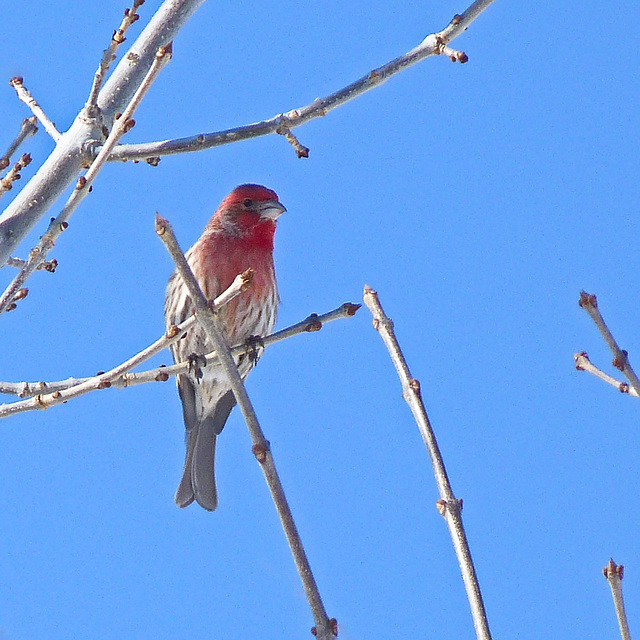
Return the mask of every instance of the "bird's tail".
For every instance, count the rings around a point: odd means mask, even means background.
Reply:
[[[194,425],[189,431],[183,475],[175,495],[175,503],[182,508],[188,506],[195,500],[200,506],[209,511],[214,511],[218,503],[215,479],[215,448],[217,437],[222,430],[235,403],[233,394],[230,390],[218,401],[214,414]]]

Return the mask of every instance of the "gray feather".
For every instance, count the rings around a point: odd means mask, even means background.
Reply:
[[[232,392],[228,390],[217,403],[215,413],[192,427],[188,434],[187,450],[183,475],[181,482],[176,493],[176,504],[182,508],[192,503],[194,499],[205,509],[211,511],[215,510],[217,506],[217,493],[215,481],[215,450],[216,440],[223,428],[231,411],[236,403]],[[185,425],[187,423],[185,409]]]

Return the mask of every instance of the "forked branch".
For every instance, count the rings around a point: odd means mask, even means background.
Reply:
[[[635,393],[630,395],[640,396],[640,382],[629,361],[627,351],[620,348],[604,320],[599,310],[596,296],[582,291],[579,300],[579,306],[587,312],[595,324],[607,344],[613,355],[613,366],[622,372],[629,382]],[[577,370],[585,370],[594,373],[599,370],[589,362],[585,352],[574,355]],[[609,377],[604,374],[600,375],[596,375],[610,384],[616,385],[621,392],[629,391],[623,387],[624,383],[620,383]],[[588,361],[590,366],[585,366]]]
[[[26,263],[0,298],[0,314],[13,304],[16,293],[28,278],[44,260],[59,236],[68,226],[68,220],[77,207],[91,190],[91,186],[109,156],[111,151],[123,135],[132,129],[135,124],[132,116],[155,79],[165,65],[171,58],[171,43],[167,47],[159,47],[154,61],[146,76],[119,119],[117,119],[99,153],[84,176],[79,177],[75,188],[61,212],[52,221],[36,247],[31,250]]]
[[[72,399],[91,392],[111,388],[126,388],[141,384],[167,381],[170,377],[187,372],[192,365],[188,361],[170,366],[162,365],[153,369],[134,373],[130,371],[180,338],[196,321],[195,316],[191,316],[148,347],[111,370],[84,378],[69,378],[60,381],[46,382],[0,382],[0,393],[28,399],[6,404],[0,405],[0,419],[23,412],[45,409],[63,404]],[[265,348],[297,335],[319,331],[324,325],[338,319],[352,317],[360,306],[352,303],[345,303],[339,307],[322,315],[312,314],[302,321],[268,336],[261,337],[260,345]],[[216,299],[217,308],[226,303],[233,297],[238,278],[244,278],[246,274],[240,274],[229,289]],[[255,350],[254,344],[245,344],[234,346],[231,352],[234,358]],[[206,367],[219,367],[217,355],[215,351],[205,354]]]
[[[184,138],[148,143],[117,146],[109,160],[146,160],[155,163],[158,157],[174,154],[197,151],[275,133],[283,135],[292,146],[299,158],[308,157],[309,150],[301,144],[291,132],[293,128],[298,127],[316,118],[327,115],[330,111],[382,84],[391,77],[426,58],[435,55],[445,55],[454,61],[467,62],[468,58],[465,53],[451,49],[448,44],[465,30],[494,0],[476,0],[463,14],[454,16],[448,26],[440,32],[429,35],[416,47],[399,57],[368,73],[354,82],[323,98],[319,98],[306,106],[297,108],[260,122],[211,133],[203,133]]]

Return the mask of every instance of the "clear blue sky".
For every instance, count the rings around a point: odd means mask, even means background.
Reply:
[[[194,241],[222,197],[239,182],[261,182],[276,191],[289,211],[280,219],[275,253],[282,302],[278,328],[360,298],[365,281],[378,290],[424,395],[456,494],[464,499],[464,518],[495,638],[616,638],[618,633],[607,583],[599,572],[611,556],[626,566],[625,593],[632,631],[640,626],[639,402],[574,369],[573,353],[584,349],[609,371],[610,354],[577,301],[581,288],[595,293],[620,343],[640,366],[638,286],[640,83],[634,57],[640,25],[640,10],[634,2],[522,3],[497,1],[453,44],[470,55],[466,66],[432,57],[325,117],[295,130],[311,157],[299,161],[285,140],[273,136],[161,161],[160,165],[109,164],[56,246],[57,274],[36,273],[18,310],[1,317],[0,379],[37,381],[87,375],[111,367],[154,340],[163,331],[162,304],[171,262],[152,229],[155,210],[170,219],[185,249]],[[242,421],[235,411],[219,441],[217,474],[221,505],[213,515],[195,507],[180,511],[172,502],[183,464],[183,429],[179,401],[172,382],[93,394],[48,411],[17,416],[0,423],[0,638],[10,640],[307,637],[312,618]],[[329,613],[347,640],[386,637],[473,638],[471,619],[448,533],[433,504],[438,497],[428,459],[386,352],[364,308],[355,318],[269,348],[247,384],[268,437]],[[267,118],[324,96],[409,49],[468,5],[448,1],[405,3],[207,2],[175,41],[174,56],[139,110],[130,141],[139,142],[212,131]],[[0,63],[0,148],[5,149],[27,112],[7,83],[17,74],[63,131],[85,101],[96,65],[125,5],[120,2],[36,2],[4,9]],[[39,166],[53,147],[43,130],[25,146]],[[129,42],[161,3],[147,0]],[[1,286],[14,274],[1,270]],[[166,351],[154,363],[171,361]]]

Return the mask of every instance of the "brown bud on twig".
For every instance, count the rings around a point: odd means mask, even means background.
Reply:
[[[264,444],[255,444],[252,448],[252,452],[260,464],[264,464],[266,460],[266,455],[269,448],[269,444],[266,440]]]

